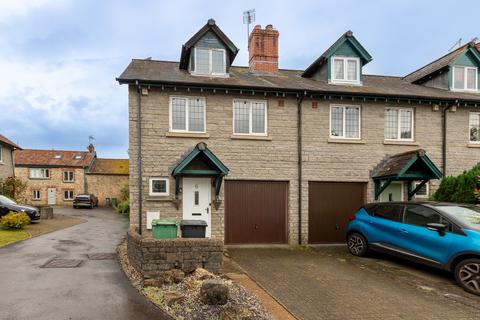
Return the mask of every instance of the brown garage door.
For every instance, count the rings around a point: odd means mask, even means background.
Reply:
[[[272,243],[286,243],[287,239],[287,201],[288,183],[275,181],[233,181],[229,180],[225,182],[225,242],[228,244],[249,244]]]
[[[323,243],[341,243],[345,241],[345,233],[349,215],[351,215],[363,205],[365,200],[366,187],[366,183],[340,182],[309,182],[309,231],[308,238],[310,244]]]

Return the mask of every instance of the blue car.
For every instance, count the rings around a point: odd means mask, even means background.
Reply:
[[[350,219],[347,230],[347,245],[350,253],[356,256],[365,256],[369,249],[403,257],[427,265],[453,272],[459,285],[467,291],[480,296],[480,209],[474,206],[448,203],[418,202],[389,202],[387,203],[374,203],[368,204],[359,209]]]

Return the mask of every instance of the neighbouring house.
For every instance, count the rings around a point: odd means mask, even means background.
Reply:
[[[207,220],[207,235],[224,240],[228,244],[269,243],[325,243],[344,242],[347,218],[365,202],[416,199],[425,199],[438,187],[441,176],[457,174],[477,164],[480,158],[480,105],[479,80],[480,54],[474,43],[468,43],[404,77],[368,75],[362,69],[373,58],[350,31],[345,33],[305,70],[278,69],[279,32],[269,25],[264,29],[256,25],[249,37],[249,67],[232,66],[239,50],[212,19],[181,47],[180,61],[162,61],[150,59],[134,59],[117,79],[120,84],[127,84],[129,89],[130,217],[131,229],[148,238],[152,217]]]
[[[88,192],[98,196],[100,206],[110,206],[113,198],[120,200],[121,196],[120,190],[122,185],[128,181],[129,173],[129,163],[128,159],[114,159],[96,158],[91,166],[86,173],[86,179],[88,188]]]
[[[108,159],[98,159],[94,147],[91,143],[86,151],[46,150],[26,149],[14,151],[15,167],[15,176],[27,182],[27,196],[28,202],[36,206],[53,205],[70,206],[75,196],[84,193],[94,193],[99,199],[99,204],[104,206],[106,197],[119,197],[119,172],[125,179],[124,167],[128,164],[128,160],[119,159],[118,163]],[[102,171],[108,174],[99,178]]]
[[[0,134],[0,181],[10,177],[14,176],[14,163],[13,154],[14,150],[18,150],[22,149],[19,146],[3,135]]]

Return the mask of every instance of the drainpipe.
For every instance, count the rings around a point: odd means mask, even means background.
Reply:
[[[302,110],[301,106],[305,96],[297,97],[297,135],[298,165],[298,244],[301,245],[302,243],[302,180],[302,137]]]
[[[447,114],[451,107],[451,105],[443,108],[442,113],[442,166],[443,164],[442,172],[444,177],[446,176],[447,172]],[[459,101],[457,100],[454,102],[456,103]]]
[[[137,159],[138,181],[138,202],[139,222],[139,226],[138,230],[140,235],[142,235],[142,200],[143,196],[142,193],[143,189],[142,178],[142,141],[141,118],[141,84],[140,86],[137,80],[137,95],[138,93],[137,102],[137,136],[138,150]]]

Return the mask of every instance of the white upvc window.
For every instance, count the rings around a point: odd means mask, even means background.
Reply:
[[[149,179],[149,195],[152,196],[168,196],[169,194],[169,179],[164,177],[154,177]]]
[[[0,163],[3,163],[3,147],[4,146],[0,145]]]
[[[332,63],[331,70],[331,82],[333,83],[356,84],[360,84],[360,59],[353,57],[343,57],[335,56],[331,58]]]
[[[428,182],[415,194],[415,198],[417,198],[424,199],[429,197],[429,184]],[[414,182],[413,183],[413,190],[422,182],[420,181],[416,181]]]
[[[35,179],[46,179],[50,178],[50,170],[46,168],[30,168],[29,171],[29,177]]]
[[[330,138],[353,139],[361,139],[361,113],[360,106],[352,105],[330,105]]]
[[[479,144],[480,142],[480,112],[470,112],[469,117],[469,142]]]
[[[185,132],[206,133],[206,103],[205,98],[197,97],[170,97],[170,132]]]
[[[414,108],[391,108],[387,107],[385,110],[384,137],[386,140],[414,141]]]
[[[74,171],[64,171],[63,174],[63,182],[72,182],[76,181],[74,179]]]
[[[32,193],[32,200],[40,200],[41,198],[41,194],[40,190],[33,190]]]
[[[225,49],[205,48],[195,47],[195,60],[193,68],[192,73],[196,75],[205,75],[222,76],[226,75],[226,53]]]
[[[74,200],[74,191],[72,190],[64,190],[64,200]]]
[[[453,69],[452,90],[477,91],[478,89],[478,68],[474,67],[468,67],[454,66]]]
[[[235,99],[233,102],[233,135],[256,135],[267,136],[267,101],[251,100],[241,100]]]

